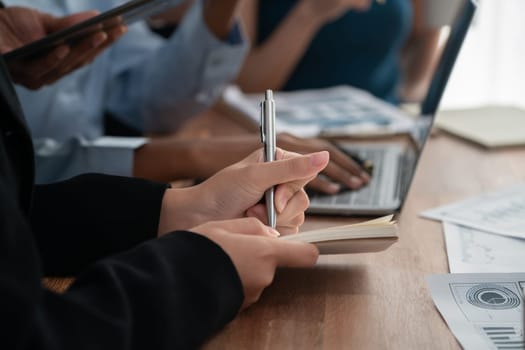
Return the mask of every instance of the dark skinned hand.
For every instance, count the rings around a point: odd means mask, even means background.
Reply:
[[[45,55],[7,63],[14,82],[31,89],[37,89],[45,85],[51,84],[70,72],[89,63],[100,53],[126,32],[126,27],[122,25],[117,25],[107,29],[97,31],[70,47],[65,44],[57,46]],[[0,53],[5,53],[37,40],[51,33],[64,29],[99,14],[95,11],[83,12],[60,18],[32,9],[23,7],[11,7],[0,10]]]

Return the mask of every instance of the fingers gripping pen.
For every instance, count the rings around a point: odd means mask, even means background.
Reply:
[[[273,95],[272,90],[266,90],[264,99],[261,103],[261,139],[264,145],[264,154],[266,162],[270,162],[275,160],[276,144],[275,121],[275,103],[273,99]],[[272,187],[265,192],[265,200],[268,216],[268,223],[272,228],[276,228],[276,212],[274,202],[274,188]]]

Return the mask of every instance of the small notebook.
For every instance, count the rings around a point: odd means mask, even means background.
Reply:
[[[384,250],[396,242],[398,238],[396,222],[392,220],[393,215],[383,217],[356,224],[339,226],[309,231],[301,232],[297,234],[289,235],[280,237],[280,239],[310,243],[314,244],[318,247],[320,254],[338,254],[359,253],[376,252]]]

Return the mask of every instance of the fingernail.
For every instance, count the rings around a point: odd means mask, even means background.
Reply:
[[[341,185],[337,183],[330,183],[327,188],[328,192],[332,194],[338,193],[341,189]]]
[[[93,48],[95,48],[103,44],[107,39],[107,34],[103,32],[98,34],[94,37],[92,44]]]
[[[362,186],[363,185],[363,181],[359,178],[354,176],[351,176],[350,179],[350,181],[352,188],[357,188]]]
[[[326,164],[328,156],[328,152],[324,151],[320,152],[318,152],[311,155],[311,165],[314,167],[318,167],[318,166]]]
[[[370,176],[367,172],[363,171],[364,172],[361,172],[360,176],[362,180],[364,180],[367,184],[370,180]]]
[[[276,202],[276,209],[278,213],[282,213],[288,202],[288,199],[283,197],[280,197]]]
[[[68,47],[64,46],[62,46],[57,50],[56,55],[60,60],[64,59],[69,53],[70,51]]]
[[[280,233],[276,230],[271,227],[268,227],[268,229],[269,233],[275,237],[280,237]]]

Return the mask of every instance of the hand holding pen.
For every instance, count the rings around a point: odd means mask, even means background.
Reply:
[[[261,125],[260,129],[261,135],[261,140],[264,145],[264,154],[266,162],[271,162],[275,160],[276,144],[275,119],[275,103],[273,99],[273,95],[272,90],[266,90],[264,100],[261,104]],[[270,187],[265,193],[265,199],[268,215],[268,223],[272,228],[276,228],[276,214],[274,200],[274,187]]]
[[[344,155],[347,151],[328,141],[317,139],[300,139],[288,134],[281,134],[281,142],[287,150],[302,153],[314,152],[320,149],[328,150],[333,157],[335,162],[327,168],[327,175],[332,177],[332,181],[335,180],[341,184],[317,178],[311,183],[313,187],[326,193],[337,193],[343,188],[357,189],[368,183],[372,174],[373,166],[370,161],[360,159],[357,155],[351,154]],[[275,120],[275,103],[273,99],[273,94],[271,90],[266,90],[264,99],[260,104],[260,124],[261,140],[264,146],[265,161],[271,161],[275,160],[276,141]],[[267,190],[266,197],[266,205],[268,209],[268,222],[270,226],[275,220],[274,188]]]

